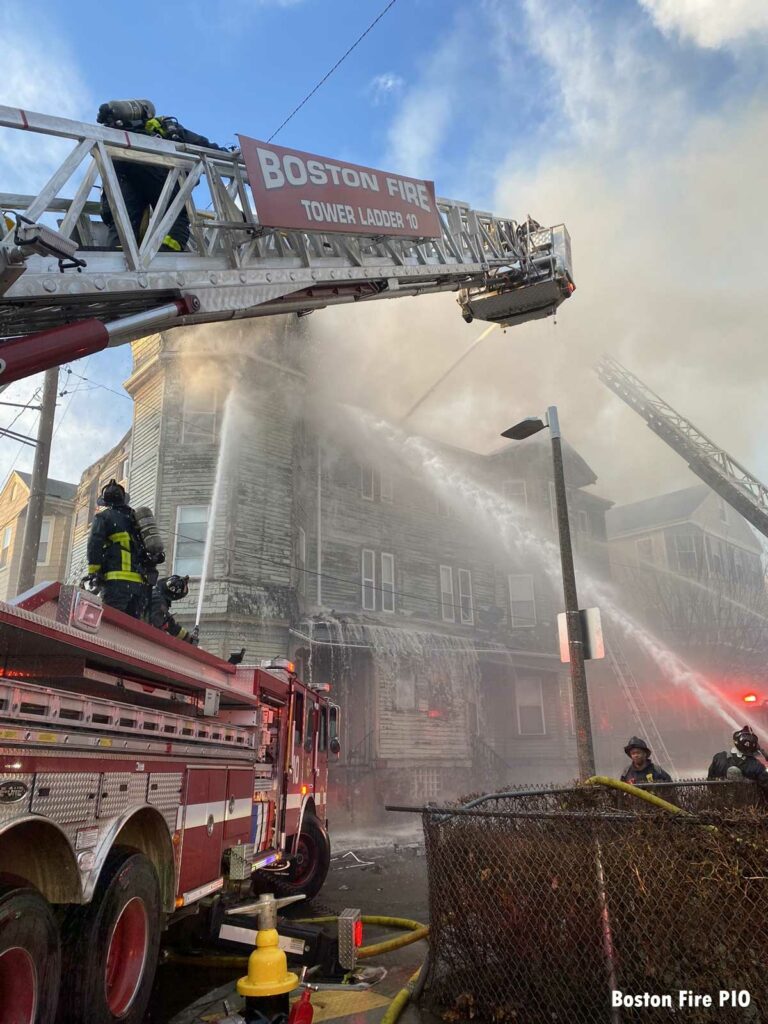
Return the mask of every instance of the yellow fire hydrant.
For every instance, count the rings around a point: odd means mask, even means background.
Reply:
[[[283,906],[305,898],[301,895],[275,899],[272,894],[262,894],[257,902],[236,909],[238,914],[255,914],[258,924],[256,947],[249,957],[247,975],[237,981],[237,992],[245,998],[244,1019],[248,1022],[271,1018],[279,1014],[288,1014],[289,1006],[288,994],[299,986],[298,975],[288,971],[286,954],[279,946],[279,936],[277,930],[277,910]]]

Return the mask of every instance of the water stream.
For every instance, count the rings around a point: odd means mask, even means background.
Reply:
[[[232,389],[226,397],[220,435],[220,441],[214,482],[209,511],[200,580],[200,587],[194,625],[199,626],[200,622],[208,574],[214,543],[215,531],[222,495],[227,463],[230,452],[229,436],[231,432],[236,400]]]
[[[514,557],[524,553],[537,558],[552,581],[559,589],[562,580],[559,548],[555,542],[536,533],[524,520],[524,511],[486,486],[471,479],[421,438],[408,435],[389,423],[360,410],[350,411],[372,443],[383,442],[390,451],[404,460],[416,475],[425,478],[445,502],[464,512],[471,510],[491,542],[501,542],[506,552]],[[589,571],[582,570],[579,577],[580,589],[590,604],[595,603],[624,635],[639,645],[675,685],[687,688],[705,705],[735,729],[739,724],[706,679],[692,668],[621,607],[614,588],[593,576]]]

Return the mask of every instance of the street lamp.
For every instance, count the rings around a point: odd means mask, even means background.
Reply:
[[[515,440],[522,440],[549,426],[553,461],[556,514],[558,527],[569,652],[569,661],[576,734],[579,776],[582,781],[595,774],[595,767],[584,655],[584,646],[578,601],[568,514],[560,429],[556,406],[548,407],[545,418],[528,417],[502,433],[503,437]]]

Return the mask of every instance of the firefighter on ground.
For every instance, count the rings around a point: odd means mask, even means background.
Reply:
[[[620,777],[622,781],[630,784],[664,782],[672,782],[671,776],[667,772],[655,765],[651,759],[651,750],[647,743],[640,737],[632,736],[623,750],[630,759],[631,763]]]
[[[112,478],[104,487],[99,504],[106,506],[93,517],[87,548],[89,582],[100,591],[104,603],[135,618],[143,618],[147,602],[147,595],[144,571],[148,561],[148,556],[132,510],[128,504],[125,489]]]
[[[732,781],[740,781],[747,780],[756,782],[764,790],[768,790],[768,771],[756,757],[759,747],[758,737],[747,725],[733,733],[733,746],[730,752],[724,751],[715,754],[708,771],[707,780],[726,779]]]
[[[127,131],[218,150],[223,148],[211,142],[205,137],[184,128],[174,117],[156,116],[155,106],[149,100],[128,100],[124,101],[110,101],[101,105],[97,117],[97,123]],[[146,163],[120,160],[114,160],[114,167],[135,238],[140,239],[143,222],[151,207],[156,207],[169,172],[167,168]],[[184,206],[163,241],[160,251],[183,251],[187,245],[190,233],[190,221]],[[108,230],[109,245],[115,247],[121,245],[105,190],[102,190],[101,217]],[[172,202],[179,190],[177,183],[167,201]]]
[[[150,620],[151,624],[172,636],[195,645],[199,643],[198,635],[196,630],[189,631],[179,624],[170,613],[170,605],[173,601],[182,599],[187,596],[189,576],[174,575],[159,579],[152,591],[150,609]]]

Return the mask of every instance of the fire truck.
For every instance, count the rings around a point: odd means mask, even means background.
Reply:
[[[231,664],[101,604],[99,598],[80,588],[55,583],[39,585],[12,604],[0,603],[0,1024],[112,1024],[137,1024],[143,1019],[153,982],[162,930],[182,916],[213,909],[217,900],[250,892],[255,874],[275,871],[295,891],[311,896],[320,890],[331,860],[327,823],[328,761],[339,749],[339,710],[319,688],[311,689],[298,680],[293,663],[283,659],[253,667]]]

